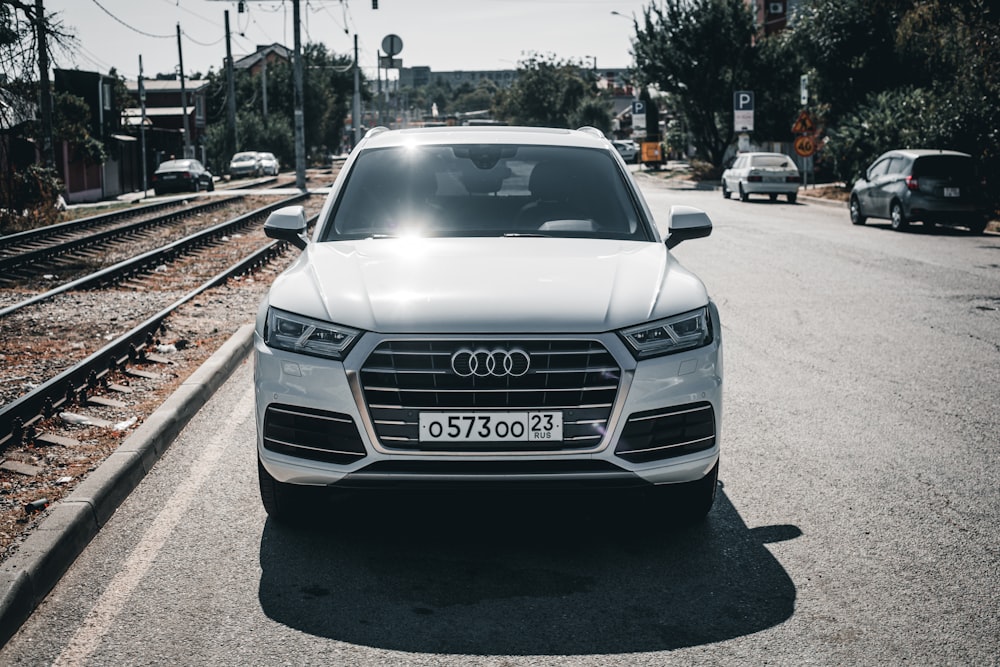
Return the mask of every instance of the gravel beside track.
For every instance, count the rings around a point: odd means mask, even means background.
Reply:
[[[149,351],[158,362],[130,364],[128,371],[143,371],[139,374],[116,372],[106,379],[119,389],[98,392],[113,405],[71,405],[36,426],[37,433],[62,436],[67,444],[47,444],[37,441],[0,451],[0,562],[5,561],[46,514],[45,507],[65,496],[94,469],[195,370],[241,326],[254,320],[259,304],[274,278],[299,254],[295,248],[287,248],[274,262],[250,275],[244,275],[205,292],[183,306],[166,320]],[[262,223],[243,234],[235,234],[149,274],[108,289],[66,293],[0,319],[0,405],[6,404],[96,351],[143,320],[166,308],[190,291],[270,241],[263,235]],[[305,203],[307,217],[319,211],[323,198],[314,196]],[[241,214],[232,212],[219,219],[214,211],[204,227]],[[174,229],[173,236],[159,245],[197,230],[179,233]],[[90,417],[92,424],[79,423],[79,414]],[[257,200],[257,207],[274,201],[272,197]]]

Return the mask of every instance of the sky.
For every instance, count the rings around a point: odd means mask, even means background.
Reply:
[[[359,60],[366,76],[375,79],[377,56],[386,35],[399,35],[403,46],[399,55],[403,67],[427,66],[436,71],[514,69],[521,60],[534,53],[590,64],[602,68],[625,68],[632,64],[630,46],[634,31],[632,15],[640,17],[652,0],[377,0],[378,8],[373,10],[372,0],[301,0],[302,43],[321,42],[335,54],[350,55],[353,51],[353,35],[358,34]],[[237,0],[44,0],[45,13],[54,15],[79,39],[73,50],[57,51],[52,67],[107,73],[112,67],[129,80],[138,76],[140,54],[145,77],[175,71],[178,63],[177,23],[182,31],[182,51],[185,75],[221,69],[225,58],[225,13],[228,9],[234,59],[255,51],[256,46],[278,42],[293,48],[293,0],[244,0],[244,11],[239,13]]]

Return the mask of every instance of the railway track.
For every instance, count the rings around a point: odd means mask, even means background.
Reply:
[[[106,377],[132,362],[143,361],[158,329],[169,314],[202,292],[268,262],[282,252],[283,245],[265,238],[260,227],[269,213],[283,206],[302,203],[309,214],[318,212],[321,200],[305,194],[289,197],[212,226],[12,304],[0,309],[0,331],[5,342],[0,344],[5,371],[0,378],[0,451],[32,441],[37,434],[35,425],[71,405],[85,403],[96,388],[110,384]],[[94,339],[110,341],[93,352]]]
[[[0,286],[0,309],[37,297],[37,301],[0,316],[0,562],[17,551],[23,538],[41,524],[49,505],[56,503],[92,472],[207,359],[239,328],[251,320],[271,282],[299,252],[264,236],[260,217],[243,228],[226,230],[187,252],[176,245],[172,254],[165,247],[179,241],[176,237],[148,251],[144,268],[109,277],[80,276],[81,283],[62,290],[63,284],[14,294]],[[323,187],[337,177],[339,163],[332,168],[309,174],[312,187]],[[308,219],[313,222],[324,198],[314,195],[303,201]],[[259,179],[200,198],[226,198],[228,191],[265,186]],[[151,206],[131,206],[122,220],[151,212]],[[269,180],[272,187],[292,187],[288,174]],[[156,205],[161,212],[177,205],[177,200]],[[258,194],[236,192],[247,202]],[[205,215],[222,216],[221,209]]]
[[[171,227],[216,211],[222,212],[243,200],[244,195],[236,195],[229,198],[212,200],[191,206],[177,202],[168,207],[152,204],[154,211],[138,212],[133,216],[123,218],[115,213],[72,221],[49,227],[40,228],[0,238],[0,284],[7,286],[22,285],[35,276],[78,271],[94,262],[115,246],[130,246],[153,230],[169,231]]]

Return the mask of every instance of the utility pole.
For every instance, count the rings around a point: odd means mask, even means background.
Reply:
[[[141,138],[141,146],[143,189],[143,197],[145,198],[148,191],[147,161],[145,128],[146,122],[146,108],[145,103],[146,97],[144,85],[142,58],[141,53],[139,56],[139,72],[138,83],[139,97],[141,112],[140,132]]]
[[[46,168],[54,168],[55,160],[53,140],[53,104],[48,70],[49,66],[43,0],[35,0],[36,17],[36,32],[38,47],[38,56],[41,118],[42,124],[42,157]]]
[[[181,106],[183,119],[184,147],[184,157],[189,158],[193,157],[193,150],[191,146],[190,140],[189,121],[187,107],[187,97],[186,92],[181,39],[181,28],[178,21],[176,28],[179,63],[179,68],[181,87]]]
[[[267,79],[267,70],[268,60],[266,53],[262,60],[261,78],[262,106],[262,116],[266,122],[268,115]]]
[[[237,131],[236,118],[235,89],[232,52],[231,48],[229,14],[228,10],[224,11],[225,21],[226,53],[226,72],[228,93],[227,96],[227,107],[231,146],[233,153],[238,152],[239,148]]]
[[[358,58],[358,37],[356,33],[354,36],[354,63],[353,67],[354,81],[354,86],[352,110],[352,121],[354,141],[355,146],[359,143],[361,138],[360,121],[360,80]]]
[[[305,154],[304,131],[303,98],[303,67],[301,45],[300,14],[300,0],[293,0],[294,48],[294,117],[296,164],[296,188],[304,191],[306,187],[305,176]]]

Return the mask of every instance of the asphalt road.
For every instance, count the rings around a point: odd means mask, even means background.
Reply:
[[[894,233],[886,225],[851,226],[845,209],[809,204],[723,201],[718,192],[678,192],[643,178],[650,205],[663,222],[670,204],[706,208],[716,225],[712,237],[683,243],[674,253],[704,279],[722,312],[727,378],[720,495],[707,523],[693,530],[670,529],[649,519],[633,501],[590,496],[567,498],[458,498],[357,500],[306,529],[281,528],[268,521],[257,498],[250,367],[244,363],[196,417],[0,654],[2,665],[217,665],[410,664],[415,665],[1000,664],[1000,238],[946,231]]]

